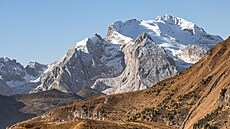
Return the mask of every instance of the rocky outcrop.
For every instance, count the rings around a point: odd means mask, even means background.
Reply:
[[[97,79],[107,77],[113,77],[117,76],[122,72],[124,68],[123,59],[123,53],[119,51],[120,45],[110,43],[104,40],[98,35],[96,34],[94,37],[86,39],[82,41],[77,43],[74,47],[69,50],[65,56],[58,61],[50,65],[48,71],[41,77],[40,82],[41,80],[41,85],[37,87],[37,91],[43,91],[51,89],[56,89],[60,90],[64,92],[73,92],[77,93],[84,87],[90,87]]]
[[[204,55],[207,51],[204,49],[195,45],[189,45],[183,49],[181,54],[180,57],[182,58],[187,62],[192,63],[196,62],[204,56]]]
[[[84,104],[80,110],[76,110],[73,112],[73,116],[74,118],[72,119],[79,119],[77,118],[86,119],[101,120],[105,120],[105,114],[103,110],[97,111],[92,111],[95,109],[92,107],[88,107],[85,105]]]
[[[126,92],[141,90],[150,87],[157,82],[164,79],[168,78],[177,74],[177,72],[174,60],[166,54],[166,51],[162,48],[156,45],[149,35],[145,33],[143,33],[138,37],[134,43],[135,44],[126,44],[122,49],[122,53],[124,51],[126,68],[125,69],[120,76],[114,78],[100,79],[96,81],[92,88],[99,90],[103,90],[104,93],[109,94],[119,93]]]
[[[223,88],[220,93],[219,100],[219,101],[222,105],[226,105],[226,106],[230,107],[230,88],[229,87],[227,88]]]

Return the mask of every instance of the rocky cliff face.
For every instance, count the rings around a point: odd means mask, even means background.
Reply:
[[[120,45],[112,44],[102,39],[98,34],[93,37],[85,40],[78,43],[72,48],[71,48],[63,58],[53,64],[51,64],[48,70],[41,78],[41,85],[37,89],[38,91],[41,90],[57,89],[66,92],[76,92],[76,93],[82,89],[82,87],[90,87],[97,79],[107,77],[114,77],[118,75],[122,72],[124,68],[123,57],[123,53],[119,51]]]
[[[19,63],[15,61],[17,60],[10,60],[10,59],[6,57],[4,58],[0,58],[0,62],[1,68],[0,66],[1,70],[0,68],[1,79],[6,80],[4,81],[9,81],[13,80],[14,81],[18,80],[20,80],[18,81],[23,80],[23,77],[27,74],[24,71],[24,67]]]
[[[0,94],[5,95],[17,94],[22,93],[28,93],[34,89],[37,85],[37,84],[32,82],[32,80],[34,80],[47,68],[45,67],[47,66],[36,63],[36,66],[32,68],[32,67],[30,64],[25,68],[19,63],[14,59],[12,60],[6,57],[1,57],[0,60],[0,84],[1,90]]]
[[[178,73],[176,67],[174,60],[170,57],[169,57],[164,49],[156,45],[149,35],[145,33],[143,33],[137,38],[133,44],[127,44],[123,46],[122,51],[124,54],[125,61],[126,67],[124,71],[118,77],[112,78],[101,79],[97,80],[93,86],[91,88],[97,89],[98,90],[102,90],[104,93],[109,94],[119,93],[126,92],[141,90],[150,87],[157,82],[164,79],[175,75]]]
[[[187,62],[195,63],[196,62],[202,57],[204,56],[204,55],[207,51],[204,49],[195,45],[189,45],[183,49],[180,55],[177,55],[181,58],[182,58]]]
[[[41,85],[37,89],[37,91],[42,90],[57,89],[66,92],[78,92],[84,87],[88,87],[107,94],[111,94],[118,93],[141,90],[151,86],[157,82],[161,80],[178,74],[174,60],[170,57],[169,57],[164,49],[156,45],[149,35],[144,33],[138,37],[134,43],[126,44],[115,44],[104,40],[100,36],[96,35],[92,38],[88,39],[76,44],[73,48],[69,50],[67,54],[59,61],[51,65],[49,70],[41,78]]]
[[[187,68],[193,64],[201,58],[207,50],[214,46],[217,42],[222,41],[221,37],[208,34],[200,27],[181,18],[165,15],[166,16],[157,17],[156,20],[150,20],[148,21],[132,19],[125,22],[118,21],[110,26],[104,39],[97,35],[77,43],[74,47],[69,50],[65,56],[56,62],[50,65],[48,70],[40,78],[40,84],[35,91],[43,91],[51,89],[57,89],[66,92],[79,92],[84,87],[91,88],[104,93],[109,94],[133,91],[144,89],[151,86],[159,81],[173,76]]]

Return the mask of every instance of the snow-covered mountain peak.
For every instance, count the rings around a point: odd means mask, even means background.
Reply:
[[[21,69],[23,66],[14,59],[11,59],[7,57],[0,57],[0,63],[10,64],[14,65],[18,65]]]
[[[159,16],[154,20],[130,20],[123,22],[120,21],[116,22],[110,26],[107,32],[107,37],[106,37],[108,41],[112,41],[114,43],[121,43],[126,44],[133,43],[137,37],[143,33],[148,34],[154,42],[159,46],[164,48],[167,52],[172,57],[181,62],[193,63],[203,56],[201,56],[194,59],[188,59],[193,56],[188,54],[187,59],[182,58],[186,56],[181,56],[183,50],[189,45],[193,45],[197,46],[196,50],[200,50],[199,54],[202,53],[203,49],[206,51],[213,47],[219,42],[223,40],[220,36],[211,35],[206,32],[203,28],[199,27],[195,24],[181,18],[169,15],[165,15],[163,16]],[[188,62],[190,60],[193,62]]]
[[[88,51],[89,47],[90,47],[94,44],[102,44],[100,43],[104,42],[104,40],[100,35],[96,34],[92,37],[91,38],[87,38],[81,41],[76,43],[74,47],[71,49],[70,49],[68,53],[76,54],[75,50],[77,50],[81,52],[88,53],[89,53],[89,49]]]
[[[181,28],[181,30],[185,30],[189,31],[192,35],[208,35],[203,28],[197,26],[197,25],[182,18],[177,17],[166,14],[167,15],[162,16],[158,16],[156,19],[156,21],[163,22],[167,24],[180,26]]]
[[[200,30],[200,33],[206,33],[203,29],[198,27],[193,23],[181,18],[166,14],[167,15],[162,16],[158,16],[156,19],[156,21],[162,22],[162,21],[167,24],[176,25],[180,26],[182,30],[188,30],[192,31],[193,34],[196,34],[196,32],[194,31]],[[196,29],[197,27],[197,30]]]
[[[47,65],[44,65],[39,63],[35,61],[30,61],[26,67],[25,68],[25,69],[28,75],[29,74],[31,76],[35,77],[36,78],[40,76],[42,73],[43,75],[43,72],[47,69]]]
[[[177,17],[167,14],[162,16],[157,16],[156,21],[164,21],[166,23],[170,24],[174,24],[178,25],[187,26],[188,28],[192,28],[196,25],[195,24],[184,19]]]
[[[110,33],[112,33],[115,31],[119,33],[124,35],[125,36],[132,38],[133,40],[137,38],[140,33],[137,34],[136,32],[138,31],[139,27],[138,27],[141,23],[141,21],[134,19],[130,19],[132,20],[124,21],[126,22],[118,21],[116,22],[111,25],[111,28],[113,28],[111,31],[112,32],[109,32],[109,30],[108,29],[107,36],[111,34]],[[145,32],[144,30],[143,32]]]
[[[58,66],[62,65],[66,65],[67,64],[73,60],[77,60],[79,57],[87,55],[93,52],[90,52],[92,47],[93,47],[93,45],[99,44],[103,42],[104,42],[104,41],[100,35],[96,34],[90,38],[86,38],[76,43],[73,47],[69,49],[65,55],[57,61],[49,65],[48,68],[44,73],[45,73],[55,70]],[[84,60],[89,60],[87,59],[86,59]],[[86,58],[85,56],[84,58]]]
[[[114,22],[109,28],[107,32],[107,37],[114,37],[118,39],[119,39],[117,35],[121,35],[132,39],[133,40],[135,40],[141,33],[145,32],[151,35],[152,36],[158,36],[162,37],[173,38],[178,40],[182,43],[191,43],[191,40],[187,40],[188,38],[186,37],[196,37],[194,38],[199,39],[201,38],[205,40],[209,40],[217,42],[222,41],[222,38],[208,34],[204,29],[189,21],[185,20],[181,18],[166,14],[166,15],[157,17],[156,20],[138,20],[134,19],[128,20],[124,22],[120,21]],[[211,42],[209,41],[204,41],[207,42]],[[163,40],[159,41],[162,42],[162,41]],[[117,32],[118,34],[115,33]]]
[[[0,57],[0,62],[7,62],[11,60],[7,57]]]
[[[87,38],[83,40],[76,43],[74,47],[71,49],[76,49],[83,52],[88,53],[87,47],[87,43],[89,40],[89,38]]]
[[[113,25],[115,28],[123,28],[121,27],[126,26],[136,24],[140,24],[141,21],[140,21],[136,19],[131,19],[124,22],[120,21],[118,21],[114,22]]]
[[[27,66],[34,67],[34,68],[38,65],[39,65],[41,64],[35,61],[30,61]]]

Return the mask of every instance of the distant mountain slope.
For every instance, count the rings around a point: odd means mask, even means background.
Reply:
[[[93,119],[100,123],[101,120],[106,120],[120,123],[124,122],[137,123],[143,123],[153,128],[156,123],[165,125],[166,128],[178,128],[185,129],[210,127],[211,128],[219,128],[226,129],[230,128],[230,123],[229,119],[230,111],[229,105],[230,101],[229,97],[230,93],[230,82],[229,84],[230,76],[230,36],[228,39],[218,44],[210,50],[207,53],[202,59],[195,64],[178,75],[168,79],[161,81],[152,87],[141,91],[97,97],[93,98],[70,105],[49,111],[42,115],[27,121],[16,124],[10,129],[21,127],[30,126],[31,124],[35,127],[45,127],[43,125],[52,122],[57,128],[61,121],[72,122],[84,119]],[[98,128],[102,128],[104,125],[98,125]],[[37,125],[40,121],[42,125]],[[148,128],[144,124],[143,127]]]
[[[28,93],[34,89],[38,84],[36,82],[32,82],[36,79],[47,69],[47,66],[45,65],[40,64],[36,62],[30,62],[25,68],[18,62],[14,59],[12,60],[6,57],[0,57],[0,94],[3,95],[8,95],[17,94]]]
[[[36,89],[36,91],[45,91],[51,89],[57,89],[64,92],[79,92],[84,87],[89,87],[106,94],[110,94],[141,90],[150,87],[159,81],[173,76],[187,68],[196,62],[211,48],[218,42],[222,41],[222,37],[211,35],[203,29],[195,24],[180,18],[169,15],[158,17],[154,20],[145,21],[143,20],[129,20],[125,22],[117,21],[108,28],[107,35],[104,39],[97,34],[92,37],[79,42],[69,50],[65,56],[49,66],[45,73],[40,78],[40,84]]]
[[[11,95],[15,94],[15,90],[14,92],[13,89],[10,88],[6,83],[6,82],[0,79],[0,95]]]
[[[19,110],[26,105],[22,104],[24,103],[18,102],[12,97],[4,96],[0,95],[0,115],[1,113],[0,118],[0,129],[3,129],[8,126],[21,121],[31,118],[37,116],[33,114],[28,114],[20,112]]]
[[[84,98],[79,96],[75,94],[70,94],[61,92],[57,90],[50,90],[50,91],[28,94],[21,95],[7,96],[1,96],[0,94],[0,129],[4,128],[13,124],[17,122],[18,122],[34,117],[54,108],[74,103],[84,99]]]

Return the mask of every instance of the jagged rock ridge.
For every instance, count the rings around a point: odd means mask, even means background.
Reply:
[[[40,76],[47,67],[44,65],[40,64],[36,62],[32,62],[37,65],[32,65],[32,63],[29,64],[29,65],[24,68],[23,66],[14,59],[12,60],[6,57],[1,57],[0,60],[0,85],[1,89],[0,94],[5,95],[9,95],[23,93],[28,93],[34,89],[37,85],[37,84],[33,82],[38,76]]]
[[[41,85],[37,89],[38,91],[43,90],[41,91],[52,89],[57,89],[66,92],[78,92],[84,87],[89,87],[99,78],[110,77],[114,77],[118,75],[122,72],[124,68],[123,57],[123,53],[119,51],[120,47],[119,45],[109,43],[103,39],[99,35],[95,35],[94,37],[86,39],[78,43],[72,48],[71,48],[63,58],[56,62],[50,65],[48,71],[41,78]]]
[[[35,91],[43,91],[51,89],[57,89],[66,92],[79,92],[84,87],[92,88],[99,91],[108,94],[119,93],[144,89],[151,86],[159,81],[173,76],[187,68],[200,59],[204,54],[208,50],[218,42],[223,40],[218,36],[210,35],[201,28],[196,25],[181,18],[165,15],[166,16],[157,17],[156,20],[140,21],[135,19],[124,22],[119,21],[110,26],[104,39],[100,36],[96,34],[94,37],[86,39],[77,43],[74,47],[69,50],[65,56],[56,62],[50,65],[48,70],[40,78],[40,84]]]

